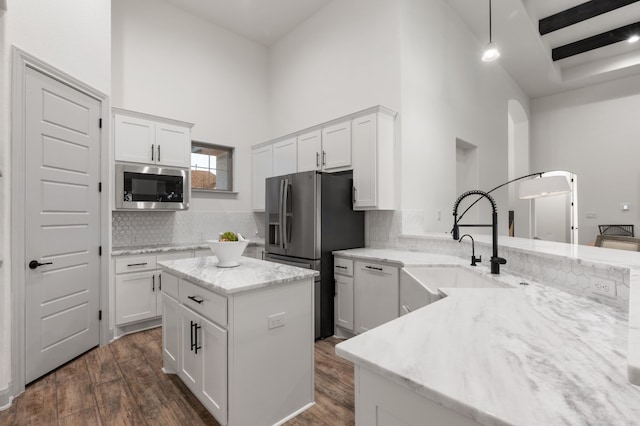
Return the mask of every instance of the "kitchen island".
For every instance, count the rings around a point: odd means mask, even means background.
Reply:
[[[358,425],[391,425],[445,424],[449,426],[468,425],[535,425],[640,424],[640,387],[630,384],[627,375],[628,313],[622,309],[605,305],[527,280],[527,286],[520,285],[521,277],[502,273],[499,278],[512,287],[489,289],[442,289],[448,297],[350,339],[336,346],[336,354],[355,363],[356,403],[356,421]],[[396,259],[404,254],[389,250],[361,250],[352,252],[357,259]],[[410,252],[407,263],[446,265],[446,256]],[[488,274],[487,267],[477,267],[478,274]],[[461,263],[455,258],[449,258],[452,265]],[[349,255],[350,251],[341,251],[341,256]]]
[[[163,299],[163,361],[165,373],[176,374],[222,425],[268,425],[281,424],[314,405],[313,359],[313,284],[316,271],[243,257],[239,259],[240,266],[232,268],[218,268],[216,256],[158,262],[164,272],[160,283]]]

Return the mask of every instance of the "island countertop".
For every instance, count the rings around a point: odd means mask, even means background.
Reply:
[[[627,314],[621,310],[535,283],[522,287],[518,286],[518,277],[505,274],[501,277],[514,287],[502,289],[447,289],[448,297],[337,345],[336,354],[374,373],[484,425],[596,425],[605,424],[640,425],[640,387],[628,383],[626,367],[627,345]]]
[[[225,295],[247,291],[269,286],[277,285],[313,277],[320,275],[317,271],[245,257],[240,257],[239,266],[228,268],[217,268],[218,260],[214,255],[209,257],[191,258],[158,262],[157,264],[165,271],[212,291]]]

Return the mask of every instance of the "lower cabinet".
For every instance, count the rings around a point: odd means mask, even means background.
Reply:
[[[197,395],[203,404],[222,424],[226,423],[227,413],[227,331],[223,329],[183,305],[180,308],[179,318],[181,335],[180,360],[178,374],[183,381],[195,395]]]
[[[346,258],[336,257],[334,263],[335,299],[334,305],[335,315],[336,334],[343,337],[348,337],[354,334],[360,334],[394,319],[399,316],[399,267],[373,262],[354,261]]]
[[[179,302],[168,294],[163,292],[162,294],[163,316],[162,323],[163,345],[163,361],[165,373],[177,373],[177,369],[181,359],[180,354],[181,347],[180,308]]]

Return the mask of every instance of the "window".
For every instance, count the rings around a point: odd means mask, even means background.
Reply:
[[[233,154],[234,148],[211,144],[202,142],[192,141],[191,158],[191,188],[197,190],[220,191],[227,191],[231,192],[233,189],[232,174]]]

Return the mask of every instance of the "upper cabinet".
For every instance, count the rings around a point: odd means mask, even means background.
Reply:
[[[298,172],[314,170],[331,172],[335,171],[348,170],[351,166],[351,121],[349,120],[343,122],[318,129],[298,136]]]
[[[114,129],[115,161],[160,165],[186,168],[190,166],[191,137],[190,132],[193,124],[114,108]]]
[[[395,135],[394,124],[395,114],[384,109],[374,113],[354,119],[352,123],[353,167],[353,202],[354,210],[391,210],[395,209],[394,184],[394,139]]]
[[[337,172],[353,170],[353,210],[395,210],[394,176],[395,112],[379,105],[326,123],[296,132],[290,135],[254,146],[252,151],[253,161],[253,195],[252,204],[254,210],[263,211],[265,207],[265,179],[269,177],[314,170],[328,172]]]

